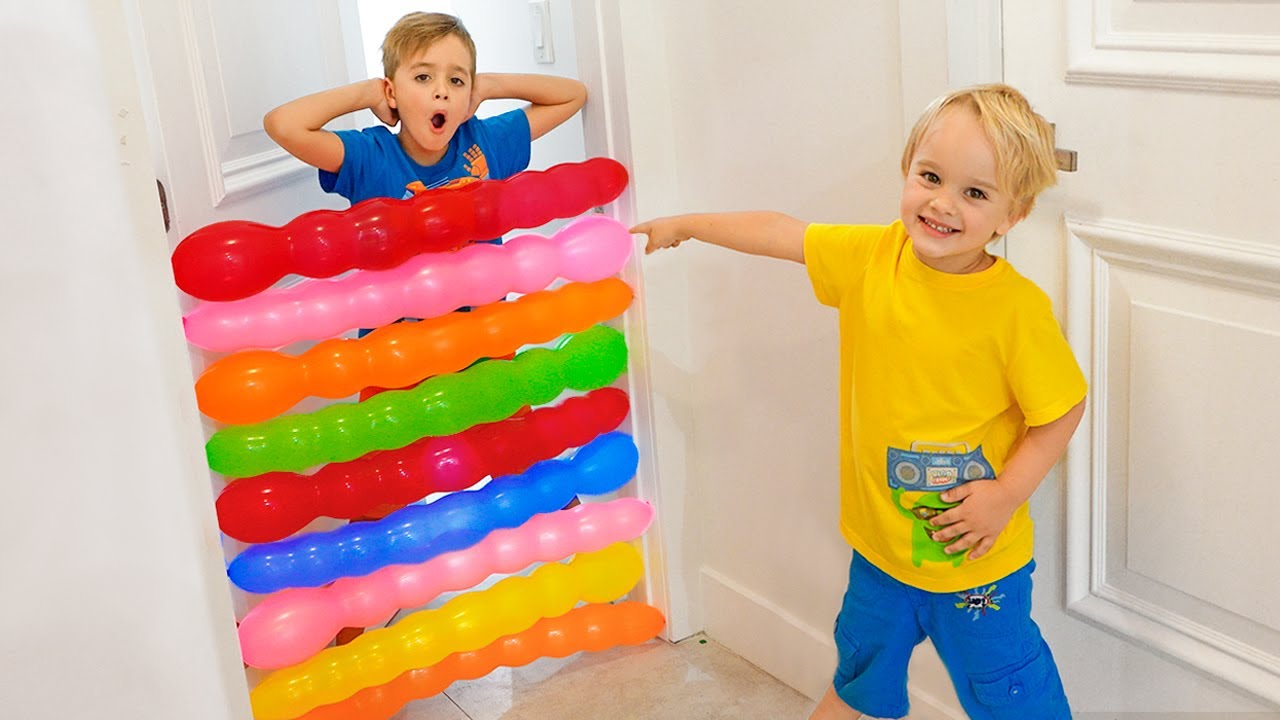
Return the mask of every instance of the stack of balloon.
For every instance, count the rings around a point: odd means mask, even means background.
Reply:
[[[456,680],[479,678],[496,668],[649,640],[664,626],[661,613],[642,603],[619,602],[642,576],[641,557],[631,542],[652,522],[653,507],[632,497],[565,508],[576,496],[612,494],[635,476],[639,455],[631,437],[616,430],[628,414],[629,398],[613,384],[626,369],[627,350],[621,333],[603,323],[623,313],[633,292],[617,275],[631,254],[632,240],[622,224],[601,215],[580,216],[551,236],[520,234],[499,245],[475,242],[585,212],[618,196],[628,180],[622,165],[598,158],[398,200],[374,199],[342,211],[311,211],[278,228],[239,220],[208,225],[184,239],[171,256],[177,285],[201,302],[183,318],[189,342],[221,356],[195,382],[199,409],[219,425],[205,446],[210,467],[229,481],[215,503],[221,531],[248,546],[228,563],[228,577],[242,591],[264,595],[237,625],[245,664],[271,672],[249,692],[257,720],[390,718],[406,702],[441,692]],[[345,524],[332,531],[307,531],[316,518],[357,519],[387,507],[401,507],[378,520]],[[400,388],[306,412],[294,407],[307,398],[346,399],[365,388]],[[346,627],[376,627],[347,644],[330,647],[336,632]],[[401,611],[426,606],[445,593],[461,593],[436,608],[415,611],[388,625]],[[318,340],[304,352],[289,354],[286,345]],[[494,575],[511,575],[482,590],[475,587]],[[286,288],[276,285],[287,274],[304,278]],[[348,337],[355,328],[378,328],[360,339]]]

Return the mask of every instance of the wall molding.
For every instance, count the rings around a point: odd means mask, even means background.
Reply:
[[[1170,33],[1114,30],[1110,21],[1111,0],[1068,3],[1068,65],[1065,79],[1068,83],[1156,88],[1258,95],[1280,95],[1280,36],[1252,35],[1231,35],[1207,32]]]
[[[220,173],[211,173],[211,179],[217,175],[216,183],[221,194],[215,197],[215,205],[249,195],[276,186],[311,176],[316,171],[281,149],[276,149],[210,166],[220,168]]]
[[[195,121],[198,127],[200,140],[200,150],[205,159],[206,180],[212,207],[217,208],[226,198],[227,192],[212,121],[212,108],[207,89],[207,79],[203,60],[200,54],[200,43],[195,14],[194,0],[181,0],[178,4],[182,42],[191,90],[193,95]],[[205,26],[210,24],[205,17]]]
[[[1148,225],[1113,220],[1091,221],[1067,218],[1068,230],[1104,258],[1130,266],[1157,269],[1163,273],[1198,279],[1207,279],[1219,284],[1242,289],[1273,291],[1280,288],[1280,247],[1256,242],[1188,232]]]
[[[1108,462],[1108,399],[1113,389],[1109,385],[1111,295],[1107,275],[1113,266],[1147,271],[1243,291],[1280,295],[1280,250],[1259,243],[1181,232],[1159,227],[1114,221],[1090,221],[1068,218],[1067,297],[1067,337],[1078,357],[1085,358],[1085,372],[1091,386],[1090,409],[1068,450],[1066,461],[1066,604],[1070,614],[1264,700],[1280,704],[1280,657],[1108,583],[1106,564],[1111,540],[1108,536],[1109,491]]]
[[[1149,50],[1182,52],[1257,55],[1280,55],[1280,36],[1252,35],[1234,35],[1210,33],[1188,33],[1118,32],[1113,31],[1097,37],[1094,43],[1097,48],[1128,50]]]

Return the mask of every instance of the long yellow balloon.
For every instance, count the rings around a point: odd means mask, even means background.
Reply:
[[[593,553],[578,554],[569,564],[546,564],[527,577],[508,577],[487,590],[460,595],[438,609],[415,612],[393,626],[364,634],[350,644],[324,650],[305,662],[272,673],[249,694],[256,720],[292,720],[315,708],[344,700],[362,689],[382,685],[415,668],[431,665],[453,653],[477,650],[504,636],[527,630],[542,618],[560,616],[570,611],[580,600],[591,603],[612,601],[627,593],[642,576],[643,565],[639,552],[628,543],[618,543]]]

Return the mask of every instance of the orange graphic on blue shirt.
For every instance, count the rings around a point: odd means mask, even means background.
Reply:
[[[475,179],[485,179],[489,177],[489,171],[486,158],[480,148],[476,145],[472,145],[472,147],[463,155],[467,161],[463,168]]]
[[[486,158],[482,150],[474,144],[463,154],[466,161],[462,167],[469,175],[450,180],[432,188],[428,188],[422,181],[414,181],[406,185],[406,198],[429,189],[442,189],[456,188],[479,180],[488,179],[489,171]]]

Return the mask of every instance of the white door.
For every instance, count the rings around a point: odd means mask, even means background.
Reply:
[[[1143,0],[1048,0],[1003,3],[1004,72],[1058,128],[1058,146],[1078,151],[1079,171],[1068,175],[1009,241],[1009,259],[1053,295],[1091,384],[1090,411],[1071,448],[1064,475],[1051,477],[1034,500],[1038,529],[1037,614],[1063,673],[1075,710],[1111,718],[1120,712],[1258,712],[1280,710],[1280,571],[1271,552],[1280,485],[1273,455],[1280,421],[1280,235],[1276,231],[1276,203],[1280,195],[1280,5],[1242,0],[1201,3]]]
[[[344,37],[359,37],[354,0],[276,0],[269,2],[190,0],[137,0],[131,6],[134,44],[144,96],[151,92],[151,128],[157,175],[165,186],[172,225],[169,234],[172,245],[197,228],[219,220],[246,219],[280,225],[306,210],[347,205],[342,199],[320,192],[314,172],[273,144],[261,127],[265,111],[296,97],[364,77],[360,48],[345,42]],[[352,118],[337,119],[332,127],[353,127]]]
[[[301,213],[323,207],[343,208],[347,201],[319,190],[314,170],[291,158],[263,133],[261,119],[267,110],[291,99],[378,73],[378,46],[385,31],[402,13],[422,9],[452,10],[465,20],[477,43],[480,72],[538,72],[582,77],[598,94],[581,114],[534,144],[531,169],[607,154],[629,164],[628,150],[614,138],[626,136],[626,118],[621,109],[621,60],[617,46],[604,42],[601,26],[609,21],[597,4],[555,0],[549,5],[555,63],[535,62],[527,2],[508,0],[475,8],[467,4],[439,8],[395,0],[275,0],[263,4],[244,0],[135,0],[127,4],[140,86],[147,104],[156,173],[165,187],[171,225],[168,235],[171,248],[189,233],[212,222],[239,218],[280,225]],[[656,497],[656,482],[647,427],[648,398],[643,365],[635,361],[628,375],[634,404],[631,424],[644,455],[634,493],[649,499]],[[686,613],[666,601],[661,527],[652,528],[644,537],[647,573],[635,596],[664,610],[680,628]],[[369,125],[377,121],[367,111],[334,120],[332,129]],[[635,358],[643,357],[643,346],[637,342],[639,312],[631,312],[626,327]],[[519,104],[495,100],[480,109],[488,116]],[[197,375],[210,360],[196,350],[191,358]],[[634,259],[625,276],[636,287],[638,264]],[[616,216],[627,213],[621,201],[607,211]],[[246,610],[242,594],[235,595],[238,615]],[[241,547],[228,541],[225,552],[232,557]]]
[[[264,134],[261,120],[266,111],[288,100],[364,77],[360,47],[343,39],[358,36],[355,0],[277,0],[270,2],[191,0],[137,0],[127,6],[139,85],[146,110],[156,175],[163,187],[169,225],[167,233],[170,249],[196,229],[217,221],[246,219],[279,226],[309,209],[346,207],[347,201],[319,190],[315,170],[288,155]],[[219,356],[191,348],[191,363],[195,376]],[[231,592],[238,616],[247,610],[245,593]],[[224,553],[229,560],[244,546],[224,539]],[[353,127],[353,117],[337,119],[330,127]],[[224,485],[211,477],[211,499]],[[202,416],[206,436],[216,428]],[[184,311],[195,302],[184,296]]]

